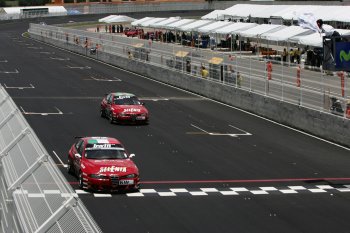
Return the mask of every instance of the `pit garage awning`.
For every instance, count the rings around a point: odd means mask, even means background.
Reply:
[[[250,38],[257,38],[261,35],[268,32],[271,33],[282,29],[286,27],[286,26],[281,25],[265,24],[261,24],[243,31],[236,33],[243,37]]]
[[[182,26],[190,23],[194,21],[194,19],[183,19],[181,20],[180,20],[170,24],[163,26],[167,29],[172,30],[177,30]]]
[[[202,33],[209,33],[222,27],[224,27],[230,24],[234,24],[232,22],[218,21],[216,22],[211,24],[195,29],[195,31]]]
[[[309,29],[305,29],[301,27],[297,26],[290,26],[274,32],[268,32],[261,35],[261,38],[264,39],[271,41],[286,41],[290,38],[301,34],[311,34],[313,31]]]
[[[144,18],[137,20],[136,20],[130,24],[133,26],[141,26],[139,25],[143,22],[145,22],[154,18],[155,17],[144,17]]]
[[[197,20],[193,22],[182,26],[178,28],[180,29],[178,30],[185,31],[193,31],[193,30],[203,26],[208,25],[215,22],[216,21],[208,20]]]
[[[237,32],[238,35],[240,31],[243,31],[256,26],[258,24],[252,23],[245,23],[239,22],[237,23],[232,23],[226,26],[215,30],[214,32],[218,34],[230,34],[234,32]]]

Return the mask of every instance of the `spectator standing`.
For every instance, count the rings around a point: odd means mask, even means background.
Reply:
[[[191,64],[189,60],[187,60],[186,63],[186,72],[191,73]]]
[[[282,60],[284,64],[286,62],[287,54],[286,48],[285,47],[282,53]]]
[[[294,63],[294,50],[292,49],[291,48],[289,53],[290,57],[290,63]]]
[[[113,23],[112,28],[112,33],[115,33],[115,25]]]
[[[237,72],[237,85],[240,89],[241,88],[242,78],[241,74],[239,73],[241,72]]]
[[[270,60],[267,64],[266,71],[267,69],[267,76],[268,80],[271,80],[272,78],[272,71],[273,71],[272,67],[272,63]]]
[[[201,74],[202,78],[207,78],[209,73],[208,72],[205,67],[206,66],[202,66],[201,69]]]
[[[105,27],[105,31],[107,34],[108,30],[108,25],[106,23]]]
[[[301,52],[299,47],[298,49],[294,51],[295,57],[298,65],[299,63],[300,65]]]

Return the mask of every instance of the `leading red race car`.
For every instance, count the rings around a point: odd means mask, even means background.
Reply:
[[[139,189],[140,185],[139,171],[137,167],[131,159],[135,154],[128,154],[121,142],[114,138],[104,137],[82,137],[70,148],[68,158],[68,173],[78,176],[79,186],[82,189],[104,191],[126,191],[128,190],[135,191]]]
[[[118,92],[106,94],[101,103],[100,112],[101,117],[107,117],[111,123],[117,122],[119,123],[124,122],[137,123],[141,123],[148,124],[149,120],[149,115],[148,111],[144,106],[145,104],[140,102],[139,100],[134,94]]]

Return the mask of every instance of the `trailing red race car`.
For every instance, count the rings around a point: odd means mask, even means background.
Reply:
[[[102,191],[126,191],[128,190],[135,191],[139,189],[140,185],[139,171],[137,167],[131,159],[135,154],[128,154],[121,142],[114,138],[104,137],[82,137],[70,148],[68,158],[68,173],[78,176],[79,186],[81,189]]]
[[[125,31],[124,30],[124,34],[128,37],[137,37],[138,35],[142,35],[144,34],[144,30],[142,29],[129,29]]]
[[[119,123],[124,122],[137,123],[141,123],[148,124],[149,120],[149,115],[148,111],[135,95],[128,93],[115,92],[117,93],[112,93],[106,94],[101,103],[100,113],[101,117],[105,117],[109,119],[110,123],[118,122]]]

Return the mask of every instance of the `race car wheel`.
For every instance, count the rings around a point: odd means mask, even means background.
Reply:
[[[111,112],[109,115],[109,121],[112,125],[114,122],[113,114]]]
[[[100,112],[100,116],[103,118],[106,116],[105,112],[106,111],[101,108]]]
[[[83,190],[84,189],[83,178],[82,172],[80,170],[78,178],[79,188]]]
[[[69,158],[68,157],[67,169],[69,174],[74,174],[74,169],[72,160]]]

